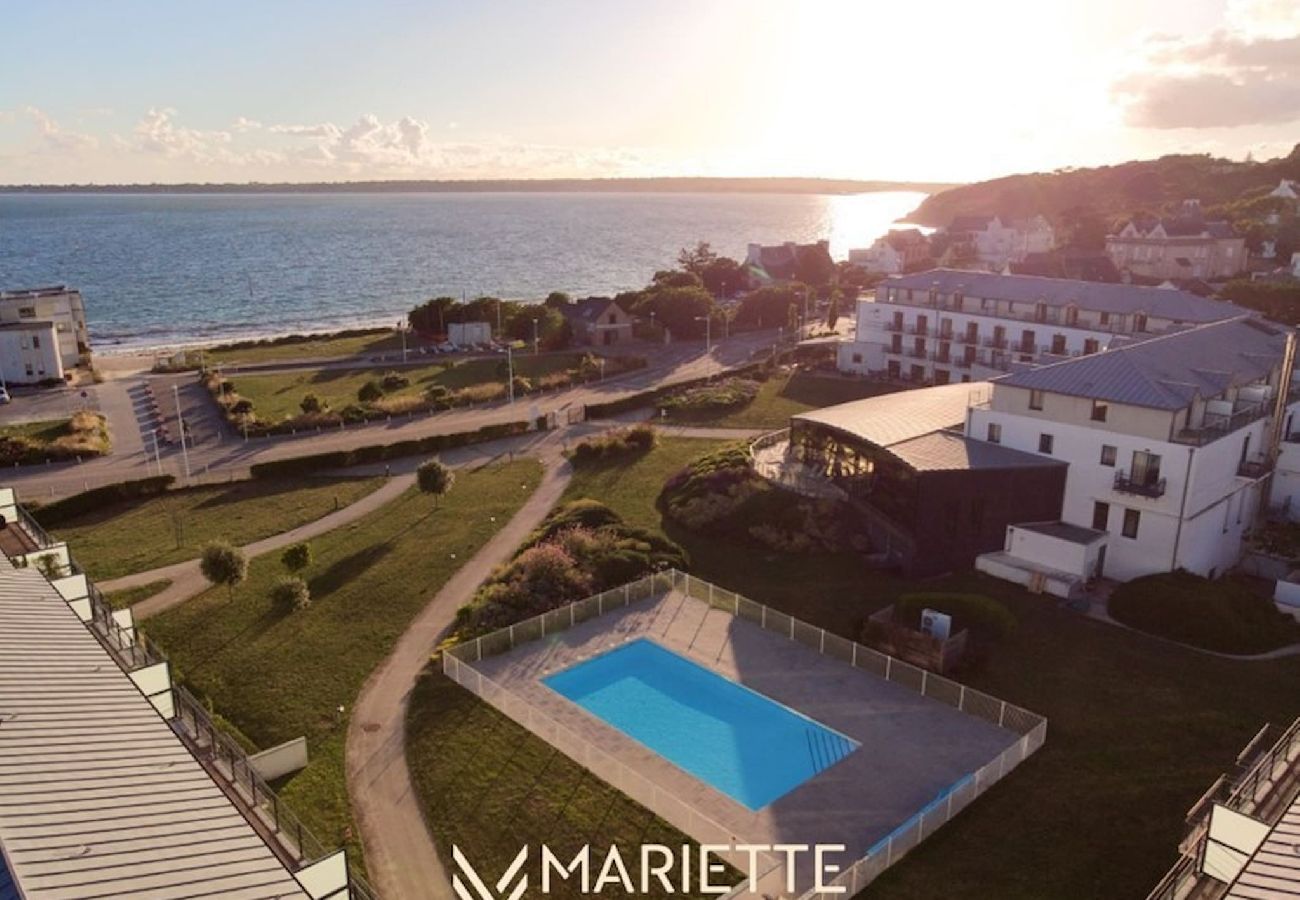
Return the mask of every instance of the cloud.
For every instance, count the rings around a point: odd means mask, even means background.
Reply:
[[[1300,120],[1300,5],[1291,0],[1246,0],[1231,4],[1228,11],[1229,28],[1216,30],[1207,36],[1192,39],[1163,36],[1149,38],[1141,49],[1138,67],[1114,83],[1111,94],[1124,108],[1127,124],[1158,129],[1197,128],[1226,128],[1284,123]]]
[[[168,157],[182,157],[203,161],[213,158],[222,145],[230,144],[232,138],[228,131],[205,131],[179,126],[174,122],[175,110],[168,108],[151,108],[135,127],[129,145],[139,150]]]
[[[232,130],[237,133],[243,133],[258,130],[262,128],[262,123],[239,115],[232,124]]]
[[[39,108],[27,106],[22,111],[35,125],[44,150],[48,152],[76,152],[96,148],[99,142],[94,136],[64,129],[51,117]]]

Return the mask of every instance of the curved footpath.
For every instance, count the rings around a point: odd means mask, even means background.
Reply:
[[[451,577],[426,606],[364,685],[352,713],[345,748],[347,787],[366,856],[369,879],[386,900],[449,899],[453,897],[449,879],[421,812],[405,756],[405,721],[411,691],[459,607],[466,603],[495,566],[509,559],[526,536],[542,521],[561,496],[571,477],[570,464],[553,451],[542,457],[547,469],[538,488],[515,516]]]

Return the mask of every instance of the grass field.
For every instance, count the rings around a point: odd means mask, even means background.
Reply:
[[[281,793],[327,845],[346,845],[359,855],[346,792],[343,756],[348,716],[361,685],[433,594],[519,508],[540,482],[541,466],[534,460],[521,460],[460,474],[452,491],[435,507],[435,499],[413,489],[369,516],[313,540],[314,562],[306,573],[313,599],[308,610],[286,615],[272,611],[267,592],[283,570],[274,555],[252,561],[248,579],[229,600],[225,588],[211,590],[149,621],[146,630],[166,651],[183,680],[261,748],[305,734],[310,746],[311,764],[288,781]]]
[[[48,461],[98,456],[109,453],[112,445],[106,419],[100,414],[87,409],[75,412],[70,418],[0,425],[0,438],[6,445],[0,455],[0,464],[33,464]]]
[[[254,411],[262,421],[275,422],[301,413],[300,403],[306,394],[313,394],[336,410],[358,402],[358,390],[368,381],[379,379],[392,368],[380,367],[372,369],[311,369],[259,375],[235,373],[230,378],[239,394],[252,402]],[[439,384],[453,390],[491,382],[504,383],[505,356],[469,360],[455,364],[443,363],[402,367],[399,372],[410,380],[410,386],[390,392],[389,397],[419,396],[432,385]],[[581,355],[565,353],[514,357],[515,374],[533,378],[574,367]]]
[[[642,843],[660,843],[674,848],[693,841],[446,677],[432,668],[421,680],[413,694],[408,719],[408,761],[425,816],[441,854],[448,859],[453,842],[484,872],[503,872],[524,843],[534,847],[544,843],[566,861],[584,844],[591,842],[595,859],[612,843],[619,845],[625,860],[635,861]],[[553,885],[549,897],[580,897],[580,893]],[[646,897],[668,896],[653,889]],[[731,884],[740,877],[735,872],[727,880]]]
[[[753,401],[742,408],[720,414],[704,414],[685,412],[669,415],[670,421],[741,428],[782,428],[787,426],[791,416],[813,409],[833,405],[893,391],[894,387],[874,382],[796,371],[792,373],[777,373],[761,384],[759,392]]]
[[[44,444],[50,442],[67,433],[70,419],[60,419],[12,424],[0,424],[0,437],[23,438]]]
[[[254,480],[186,489],[105,507],[52,530],[71,545],[74,556],[94,580],[106,580],[197,557],[204,544],[219,537],[240,545],[303,525],[357,500],[381,486],[382,478],[360,479],[278,479],[274,481]]]
[[[916,582],[869,570],[852,556],[789,557],[670,527],[665,532],[688,550],[693,573],[846,636],[854,636],[867,614],[916,589],[984,593],[1004,601],[1020,621],[981,668],[958,675],[961,680],[1049,718],[1048,743],[1033,759],[928,840],[869,890],[872,900],[978,900],[1030,900],[1145,896],[1175,859],[1184,815],[1264,722],[1287,724],[1297,714],[1296,685],[1300,683],[1300,656],[1260,663],[1213,658],[1086,618],[1001,581],[969,574]],[[578,473],[568,493],[604,501],[633,521],[662,527],[653,503],[661,481],[686,461],[709,450],[710,441],[669,440],[625,469]]]
[[[161,579],[133,588],[129,588],[108,593],[105,595],[111,606],[116,609],[128,608],[165,590],[172,584],[171,580]]]
[[[204,361],[210,365],[240,363],[259,363],[301,359],[381,354],[401,351],[401,336],[393,331],[388,330],[371,334],[342,336],[324,335],[301,342],[278,344],[264,344],[233,348],[214,348],[204,351]]]

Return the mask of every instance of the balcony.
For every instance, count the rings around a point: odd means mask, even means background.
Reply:
[[[988,338],[984,339],[983,344],[984,347],[993,349],[1004,350],[1008,348],[1008,342],[1006,338],[998,338]]]
[[[1237,472],[1238,476],[1254,480],[1260,479],[1272,471],[1273,467],[1272,461],[1268,459],[1262,459],[1260,460],[1244,460],[1240,462]]]
[[[1239,405],[1230,415],[1206,413],[1201,428],[1180,430],[1174,437],[1175,442],[1200,446],[1218,439],[1268,415],[1270,408],[1267,403],[1247,403]]]
[[[919,336],[928,336],[930,333],[930,329],[926,326],[915,324],[906,326],[906,333]]]
[[[952,339],[958,343],[976,346],[980,345],[980,340],[978,334],[961,333],[954,336]]]
[[[954,358],[952,362],[953,366],[960,369],[969,369],[973,365],[974,360],[963,358]]]
[[[882,326],[884,331],[894,333],[902,333],[905,329],[904,323],[889,321]]]
[[[1154,499],[1164,496],[1166,490],[1166,479],[1144,475],[1137,479],[1132,478],[1126,471],[1116,471],[1113,486],[1116,491]]]
[[[929,358],[929,354],[924,349],[910,348],[905,351],[905,355],[910,358],[924,360]]]

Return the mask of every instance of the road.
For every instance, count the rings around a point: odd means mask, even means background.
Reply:
[[[245,440],[230,435],[216,423],[214,407],[194,377],[132,375],[94,387],[96,401],[110,419],[116,449],[109,456],[80,463],[17,467],[7,473],[2,483],[16,489],[21,500],[44,502],[98,486],[163,473],[175,475],[180,482],[224,481],[245,477],[251,464],[301,455],[477,429],[485,425],[517,421],[556,411],[562,423],[569,410],[591,403],[612,401],[641,391],[709,375],[750,361],[755,351],[772,345],[774,332],[744,334],[714,344],[710,352],[697,340],[654,349],[648,368],[550,394],[529,396],[512,404],[501,403],[298,435]],[[173,436],[180,435],[175,422],[176,394],[177,387],[192,439],[183,453],[178,445],[160,447],[155,455],[152,434],[158,423],[155,408]]]

